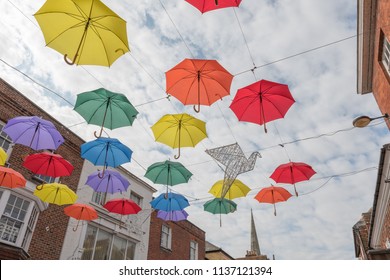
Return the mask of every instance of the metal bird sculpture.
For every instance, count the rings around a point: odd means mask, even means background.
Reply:
[[[236,143],[232,144],[211,149],[206,150],[206,153],[225,166],[224,180],[221,195],[221,199],[225,196],[227,192],[230,188],[233,182],[239,174],[247,172],[253,170],[254,168],[257,157],[261,158],[261,154],[258,152],[253,152],[247,159],[240,146]]]

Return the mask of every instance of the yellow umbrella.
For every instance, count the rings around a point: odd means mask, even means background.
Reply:
[[[0,165],[3,166],[4,166],[5,163],[7,159],[7,154],[4,150],[4,149],[0,147]]]
[[[202,140],[207,137],[206,128],[206,123],[185,113],[181,114],[169,114],[165,115],[151,127],[156,141],[160,142],[169,146],[173,148],[178,148],[178,155],[174,158],[177,159],[180,157],[180,147],[194,147]]]
[[[126,26],[126,22],[99,0],[47,0],[44,4],[34,15],[43,33],[45,41],[47,46],[63,54],[65,60],[68,64],[87,65],[95,65],[110,66],[117,59],[124,54],[129,51]],[[71,63],[67,58],[68,56],[72,61]]]
[[[251,189],[241,181],[237,179],[235,179],[227,192],[224,197],[225,198],[230,200],[241,197],[245,197]],[[209,193],[213,194],[216,198],[221,198],[221,194],[224,180],[220,180],[215,183],[214,184],[209,191]]]
[[[63,184],[57,183],[51,183],[49,184],[45,184],[37,186],[35,192],[34,190],[34,195],[35,195],[45,202],[60,205],[71,204],[75,203],[77,199],[77,195],[67,186]]]

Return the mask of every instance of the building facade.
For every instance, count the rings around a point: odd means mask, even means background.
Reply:
[[[372,93],[382,114],[390,114],[390,26],[389,22],[390,14],[390,2],[387,0],[357,0],[358,8],[357,13],[358,19],[357,28],[358,37],[357,46],[357,92],[360,94]],[[390,123],[387,119],[387,124],[390,129]]]
[[[27,181],[26,187],[13,189],[0,186],[0,259],[32,259],[36,260],[81,259],[146,259],[148,250],[150,219],[151,210],[149,203],[152,199],[155,189],[125,169],[120,167],[115,169],[131,183],[127,192],[114,194],[98,193],[85,184],[88,176],[98,168],[80,157],[80,147],[84,141],[0,78],[0,145],[8,154],[7,166],[21,173]],[[43,182],[43,178],[34,174],[23,166],[23,159],[26,155],[39,152],[15,143],[1,130],[9,119],[20,116],[36,116],[52,122],[66,141],[55,151],[71,163],[74,167],[72,175],[55,179],[73,190],[78,196],[77,203],[83,203],[92,206],[98,213],[98,219],[89,222],[81,221],[71,218],[64,214],[64,209],[67,205],[61,206],[45,203],[33,194],[35,187]],[[138,214],[122,216],[117,214],[110,213],[102,206],[108,200],[120,197],[129,198],[136,202],[142,209]]]
[[[222,249],[223,248],[218,247],[211,243],[207,241],[206,242],[206,246],[205,259],[208,260],[234,260],[234,258]]]
[[[205,232],[187,220],[175,222],[171,221],[165,221],[157,217],[157,211],[153,211],[151,215],[148,255],[148,260],[205,260]]]

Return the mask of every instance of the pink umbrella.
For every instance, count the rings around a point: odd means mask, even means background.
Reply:
[[[195,7],[202,13],[203,13],[214,10],[219,9],[230,7],[238,7],[240,4],[242,0],[187,0],[185,1],[189,3]]]

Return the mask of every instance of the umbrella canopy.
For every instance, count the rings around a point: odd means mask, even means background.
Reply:
[[[224,198],[213,198],[215,199],[206,202],[203,206],[204,206],[204,210],[213,214],[220,214],[220,226],[222,226],[222,221],[221,214],[227,214],[235,212],[237,208],[237,204],[231,200]]]
[[[130,184],[130,182],[118,172],[113,170],[106,170],[103,176],[99,176],[100,173],[97,171],[88,176],[86,183],[86,185],[90,186],[94,191],[99,192],[104,192],[112,194],[118,192],[126,192]]]
[[[44,4],[34,15],[42,31],[47,46],[55,50],[64,55],[65,60],[68,64],[85,65],[93,65],[110,66],[121,56],[129,51],[126,26],[126,22],[99,0],[47,0]],[[73,62],[67,61],[68,55]]]
[[[151,205],[154,209],[166,211],[166,212],[173,211],[179,211],[189,206],[189,202],[188,201],[183,195],[172,193],[165,193],[161,194],[150,202]]]
[[[224,197],[225,198],[229,200],[241,197],[245,197],[251,189],[246,185],[244,183],[237,179],[235,179],[226,193]],[[209,193],[213,194],[216,198],[221,198],[221,196],[223,188],[224,180],[219,180],[213,185],[209,191]]]
[[[240,121],[255,123],[260,125],[264,124],[264,129],[267,133],[266,123],[284,117],[288,110],[295,101],[290,92],[287,85],[273,82],[265,80],[261,80],[238,90],[230,106],[230,108],[235,114]]]
[[[183,183],[187,183],[192,175],[192,173],[188,170],[179,162],[173,162],[168,160],[164,162],[157,162],[148,167],[146,172],[144,176],[152,181],[153,183],[170,185],[171,186]]]
[[[6,152],[5,152],[3,148],[0,147],[0,166],[4,166],[4,165],[6,162],[8,156]]]
[[[74,204],[77,199],[77,197],[76,193],[67,186],[63,184],[57,183],[51,183],[49,184],[45,184],[37,186],[35,192],[34,190],[34,195],[35,195],[45,202],[55,204],[57,205]]]
[[[277,183],[285,183],[294,184],[294,188],[296,196],[299,196],[295,186],[295,183],[303,181],[308,180],[316,173],[311,166],[305,163],[299,162],[290,162],[285,164],[282,164],[276,168],[270,177]]]
[[[68,161],[64,159],[61,155],[52,153],[44,152],[40,152],[42,153],[37,153],[29,155],[24,159],[23,166],[29,170],[36,174],[53,177],[70,176],[74,168],[72,164]]]
[[[90,221],[95,219],[98,218],[98,214],[94,208],[90,206],[85,204],[75,203],[64,208],[64,213],[68,216],[74,218],[78,220],[77,225],[73,230],[76,231],[80,220],[85,220]]]
[[[142,210],[134,201],[130,199],[121,198],[119,199],[113,199],[107,202],[103,207],[107,209],[110,212],[125,215],[137,214],[138,212]]]
[[[194,105],[195,112],[199,112],[201,104],[209,106],[223,97],[230,94],[230,87],[232,82],[233,76],[215,60],[189,59],[184,59],[184,60],[166,72],[166,92],[177,98],[179,100],[185,105],[192,104],[198,105],[196,109]]]
[[[272,186],[261,189],[254,198],[261,203],[269,203],[274,205],[274,214],[276,217],[276,209],[275,204],[279,202],[283,202],[288,200],[292,195],[285,189],[282,187]]]
[[[178,155],[174,155],[177,160],[180,156],[180,147],[194,147],[202,140],[207,137],[206,128],[206,123],[190,115],[184,113],[182,114],[169,114],[165,115],[151,127],[156,141],[160,142],[169,146],[173,148],[178,148]]]
[[[13,189],[14,188],[25,187],[26,183],[26,179],[23,176],[23,175],[11,168],[0,166],[0,186],[1,186]]]
[[[188,213],[184,210],[168,211],[158,210],[157,215],[157,217],[165,221],[177,221],[186,220],[188,216]]]
[[[12,140],[15,143],[30,147],[35,150],[47,149],[50,150],[56,150],[64,141],[64,139],[53,124],[52,122],[48,121],[36,116],[21,116],[10,119],[4,127],[3,130]]]
[[[125,95],[118,93],[111,92],[103,88],[100,88],[95,90],[78,94],[74,110],[80,114],[89,124],[93,124],[101,126],[100,135],[95,134],[96,137],[100,137],[104,127],[111,129],[127,126],[131,126],[138,112],[130,102]]]
[[[202,14],[206,12],[218,9],[230,7],[238,7],[240,4],[242,0],[184,0],[189,3],[198,9]]]
[[[96,166],[104,166],[104,171],[107,166],[116,167],[131,160],[132,150],[123,144],[116,138],[110,138],[100,137],[95,140],[87,142],[81,145],[81,157],[88,160]]]

